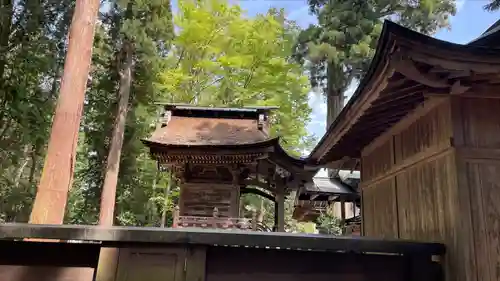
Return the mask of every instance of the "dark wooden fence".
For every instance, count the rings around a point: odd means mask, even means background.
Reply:
[[[443,278],[438,257],[444,255],[444,247],[440,244],[376,240],[357,237],[332,237],[317,235],[302,235],[271,233],[197,230],[126,228],[103,229],[94,227],[14,225],[0,225],[0,281],[200,281],[286,281],[305,280],[324,281],[328,280],[365,281],[409,281],[416,280],[437,281]],[[27,241],[22,238],[36,238],[86,241],[78,243],[39,241]]]

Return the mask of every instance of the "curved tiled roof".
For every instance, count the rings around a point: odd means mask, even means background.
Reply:
[[[157,129],[148,141],[158,144],[180,146],[178,145],[197,146],[204,146],[208,145],[212,146],[225,145],[241,145],[259,143],[270,139],[263,131],[258,128],[258,120],[244,119],[200,118],[194,117],[187,117],[173,116],[166,127]]]
[[[451,95],[451,92],[463,90],[461,81],[469,82],[465,79],[474,75],[476,79],[489,80],[488,75],[500,73],[500,49],[481,46],[456,44],[439,40],[419,33],[390,22],[386,21],[378,42],[376,52],[368,70],[351,98],[306,160],[310,165],[322,165],[338,161],[337,165],[349,158],[354,159],[359,158],[362,149],[419,106],[428,98],[428,93],[445,97]]]

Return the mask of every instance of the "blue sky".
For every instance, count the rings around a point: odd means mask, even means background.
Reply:
[[[500,12],[491,13],[483,10],[483,6],[489,1],[481,0],[457,0],[457,13],[451,20],[451,29],[438,32],[435,37],[443,40],[462,44],[467,43],[478,36],[483,32],[492,24],[500,18]],[[259,13],[265,13],[269,7],[284,8],[288,16],[288,18],[294,20],[303,27],[315,22],[315,18],[308,14],[308,8],[306,4],[307,0],[283,0],[279,1],[259,0],[245,0],[237,2],[251,15]],[[320,139],[325,132],[326,106],[322,97],[316,94],[310,94],[310,104],[313,109],[312,120],[308,126],[308,130],[310,134],[314,134]],[[350,90],[352,92],[356,86],[352,86]]]
[[[451,20],[451,26],[450,30],[441,30],[435,36],[436,38],[454,43],[465,44],[477,37],[487,29],[491,25],[500,18],[500,12],[489,13],[483,10],[483,6],[487,4],[489,0],[457,0],[457,14]],[[288,18],[295,21],[302,27],[306,27],[310,24],[315,23],[315,18],[308,13],[307,0],[231,0],[229,1],[237,3],[251,16],[261,13],[265,13],[270,7],[280,8],[284,8]],[[316,135],[318,139],[322,137],[325,131],[326,124],[326,105],[323,97],[319,94],[309,93],[309,103],[313,110],[311,117],[311,121],[308,126],[308,130],[311,135]],[[346,94],[349,97],[355,89],[356,85],[352,85]],[[173,10],[176,11],[176,1],[173,0]]]

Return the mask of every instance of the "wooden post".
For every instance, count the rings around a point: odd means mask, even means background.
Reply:
[[[172,226],[173,228],[177,228],[179,224],[180,209],[179,206],[175,206],[174,209],[173,218],[173,222]]]
[[[47,153],[41,177],[30,218],[30,223],[41,224],[62,224],[64,217],[68,192],[72,184],[74,171],[79,130],[92,53],[92,48],[98,9],[100,5],[100,0],[77,0],[69,33],[68,51],[66,57],[59,96],[51,130]]]
[[[342,234],[346,234],[346,230],[347,230],[345,225],[346,211],[345,199],[342,196],[340,204],[341,212],[341,218]]]
[[[231,193],[231,204],[230,209],[231,217],[235,218],[239,218],[240,202],[240,189],[239,182],[240,170],[235,168],[232,172],[232,176],[233,180],[232,181],[233,189]]]
[[[213,211],[212,226],[213,228],[217,228],[217,219],[219,216],[219,212],[217,208],[215,207]]]
[[[276,203],[278,207],[277,209],[278,213],[277,217],[278,221],[277,230],[279,232],[285,232],[285,223],[284,219],[285,213],[285,209],[284,202],[285,204],[284,191],[284,187],[282,183],[278,182],[276,185]]]
[[[252,210],[252,230],[257,231],[257,223],[258,217],[257,212],[256,210]]]
[[[346,212],[345,199],[343,198],[341,198],[340,206],[341,210],[341,217],[342,223],[345,221],[346,217]]]
[[[96,273],[95,281],[116,281],[116,275],[118,266],[119,254],[119,248],[114,248],[102,247],[100,251]]]
[[[277,195],[275,196],[274,211],[274,221],[273,232],[277,232],[278,230],[279,218],[278,220],[279,209]]]

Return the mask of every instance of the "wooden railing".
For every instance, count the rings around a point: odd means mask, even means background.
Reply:
[[[267,231],[268,228],[257,222],[256,215],[254,214],[252,219],[246,218],[237,218],[219,217],[217,208],[214,208],[213,214],[211,217],[195,216],[179,216],[179,207],[176,207],[174,211],[173,220],[173,228],[203,228],[226,229],[230,230],[235,229],[243,230],[262,231]]]

